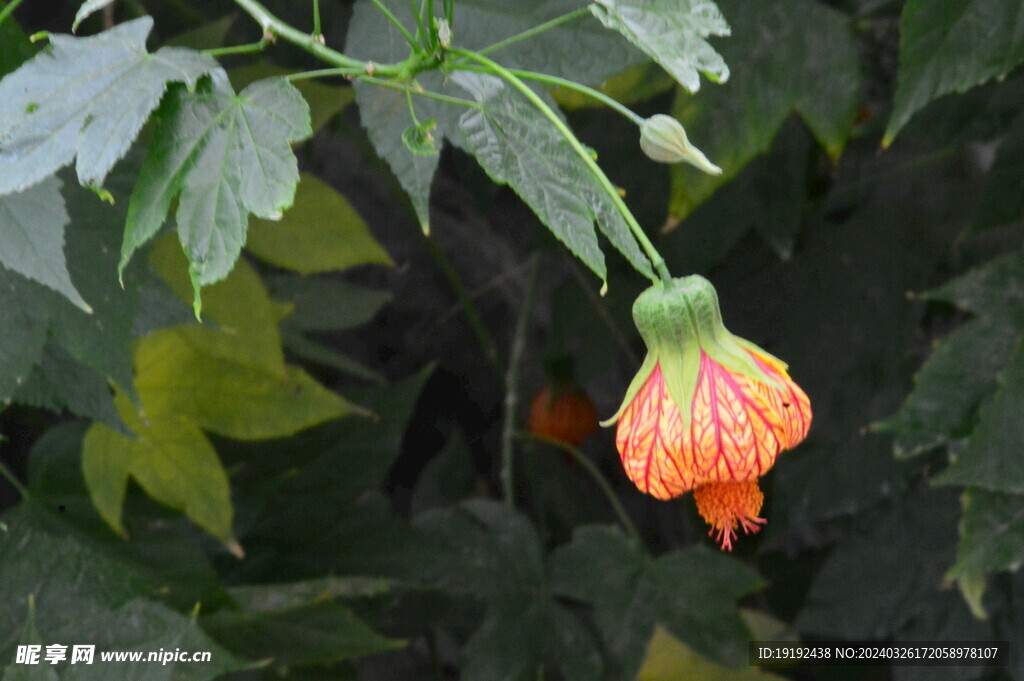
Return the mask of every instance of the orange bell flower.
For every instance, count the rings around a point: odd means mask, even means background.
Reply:
[[[633,317],[649,349],[646,359],[630,386],[618,413],[602,425],[618,422],[616,444],[627,475],[641,491],[666,500],[693,490],[698,510],[723,548],[730,551],[738,528],[754,534],[766,521],[758,516],[764,499],[756,481],[772,467],[779,452],[794,447],[806,437],[812,417],[809,399],[789,377],[786,364],[747,341],[731,334],[723,326],[716,292],[708,280],[696,275],[649,288],[634,303]]]

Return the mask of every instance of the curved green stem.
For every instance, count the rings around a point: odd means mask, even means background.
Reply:
[[[354,77],[359,81],[369,83],[383,87],[407,92],[408,93],[444,102],[469,108],[480,108],[480,104],[476,102],[429,91],[414,86],[399,82],[368,76],[358,75]]]
[[[364,68],[342,67],[340,68],[332,68],[320,69],[298,72],[284,76],[285,80],[292,81],[304,80],[325,77],[334,77],[336,76],[350,78],[366,73]]]
[[[0,9],[0,24],[2,24],[17,8],[24,0],[12,0],[2,9]]]
[[[651,261],[659,277],[650,277],[655,284],[667,283],[672,279],[664,260],[645,233],[614,186],[587,150],[567,126],[541,98],[519,78],[501,65],[478,53],[462,49],[451,49],[450,52],[477,62],[485,66],[508,82],[530,100],[563,136],[592,173],[609,196]]]
[[[560,16],[486,47],[477,51],[477,54],[484,55],[494,52],[524,40],[590,13],[589,8],[585,7]]]
[[[627,533],[639,543],[643,542],[634,524],[609,483],[593,461],[578,449],[562,441],[557,439],[525,432],[521,432],[518,437],[539,442],[557,448],[568,454],[586,470],[605,495]]]
[[[416,24],[416,38],[418,41],[424,33],[422,23],[420,17],[420,9],[416,5],[415,0],[409,0],[410,12]]]
[[[416,114],[412,99],[411,93],[411,89],[408,87],[405,91],[407,104],[414,127],[415,125],[417,128],[421,125]]]
[[[373,3],[385,16],[402,34],[414,52],[418,52],[419,48],[414,37],[386,6],[385,6],[381,0],[371,0]]]
[[[257,0],[234,0],[237,5],[257,22],[266,34],[279,37],[318,57],[325,62],[338,67],[351,68],[365,73],[369,70],[378,75],[386,77],[397,77],[407,70],[408,66],[405,62],[385,65],[372,64],[351,58],[319,42],[317,38],[301,31],[284,22],[272,14]]]
[[[260,40],[259,42],[242,45],[217,48],[213,48],[202,50],[203,54],[214,57],[218,57],[237,54],[243,54],[259,52],[265,49],[268,44],[267,40]]]
[[[613,98],[593,88],[575,82],[571,80],[536,72],[516,69],[508,69],[509,73],[523,79],[536,81],[555,86],[573,90],[579,92],[600,102],[624,116],[639,126],[643,126],[646,120]],[[467,65],[457,64],[453,67],[463,70],[491,73],[490,69]]]
[[[529,275],[526,292],[515,331],[511,348],[505,383],[505,410],[502,434],[502,454],[500,476],[505,503],[511,507],[515,506],[513,471],[514,457],[514,438],[518,416],[518,394],[520,367],[533,306],[533,299],[539,270],[540,254],[535,252]]]

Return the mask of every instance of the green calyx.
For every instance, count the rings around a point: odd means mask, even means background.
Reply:
[[[615,423],[649,377],[655,366],[659,364],[669,394],[681,413],[685,428],[690,426],[691,408],[699,377],[702,353],[729,370],[777,387],[781,387],[756,364],[750,353],[754,351],[770,356],[755,345],[733,335],[724,327],[716,291],[708,280],[698,275],[690,275],[650,287],[639,296],[633,306],[634,321],[648,348],[648,353],[640,370],[631,383],[618,412],[602,424],[606,426]]]

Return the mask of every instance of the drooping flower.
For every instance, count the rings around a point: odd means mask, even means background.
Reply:
[[[696,275],[672,280],[671,284],[653,286],[638,297],[633,308],[634,320],[649,350],[644,363],[629,387],[618,413],[602,425],[618,422],[616,444],[628,477],[644,492],[665,500],[693,490],[697,508],[724,549],[731,550],[737,529],[756,533],[766,521],[758,516],[764,499],[756,481],[772,467],[778,454],[804,440],[811,423],[809,398],[789,377],[786,364],[751,343],[728,332],[723,325],[716,292],[708,280]]]

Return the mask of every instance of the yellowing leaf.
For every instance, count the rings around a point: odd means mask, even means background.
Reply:
[[[223,333],[218,339],[209,338],[206,346],[211,354],[273,369],[283,369],[284,361],[277,325],[281,318],[280,305],[272,301],[259,276],[249,264],[240,259],[227,278],[205,289],[203,296],[205,317],[215,322]],[[185,255],[171,234],[156,240],[150,256],[150,264],[182,300],[188,302],[192,300],[192,287],[188,274]]]
[[[343,196],[311,174],[302,173],[294,204],[279,221],[254,220],[250,228],[246,247],[253,254],[270,263],[306,274],[343,269],[360,264],[375,263],[393,265],[391,258],[370,233],[364,221]]]
[[[94,504],[105,521],[121,534],[126,534],[121,519],[128,477],[134,478],[151,497],[163,504],[181,511],[215,537],[226,543],[232,542],[232,521],[233,513],[227,476],[212,446],[202,432],[187,419],[179,417],[143,423],[135,413],[127,399],[119,395],[116,402],[122,417],[139,438],[133,439],[99,423],[94,424],[86,434],[83,444],[83,473]]]
[[[782,681],[782,677],[762,671],[754,666],[736,669],[716,664],[697,654],[659,625],[655,630],[647,649],[646,655],[636,678],[637,681],[679,681],[683,679],[690,681]]]
[[[83,455],[83,467],[88,490],[103,519],[120,534],[125,532],[121,519],[127,483],[133,477],[152,498],[182,512],[235,551],[231,533],[232,509],[228,479],[204,430],[243,440],[280,437],[357,410],[349,402],[317,383],[301,369],[285,365],[278,324],[291,306],[273,302],[254,268],[241,260],[226,279],[207,289],[207,314],[218,326],[183,325],[157,331],[138,339],[134,349],[135,385],[139,395],[140,413],[120,394],[117,399],[118,412],[137,440],[97,423],[87,432]],[[181,247],[170,235],[155,244],[150,259],[154,270],[165,278],[177,295],[187,300],[191,292]]]
[[[250,364],[223,356],[223,333],[197,326],[182,326],[157,332],[139,342],[136,353],[137,387],[146,415],[156,421],[183,415],[204,429],[229,437],[246,440],[282,437],[323,422],[352,413],[355,409],[349,402],[320,385],[299,368],[281,365],[279,369]]]

